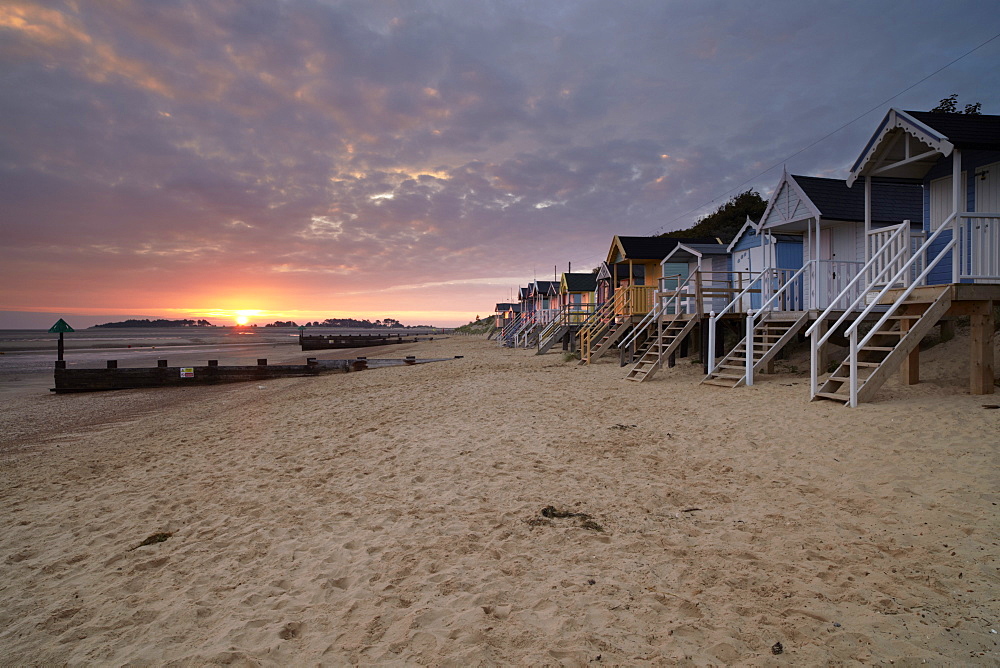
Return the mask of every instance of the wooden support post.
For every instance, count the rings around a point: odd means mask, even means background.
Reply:
[[[827,346],[823,346],[818,352],[816,373],[817,377],[826,373],[828,368],[830,359]],[[824,319],[818,322],[817,329],[814,335],[817,339],[821,338],[828,332],[829,322]]]
[[[905,385],[914,385],[919,383],[919,360],[920,348],[919,343],[902,363],[900,368],[901,382]],[[911,325],[911,320],[900,320],[900,332],[908,332]]]
[[[943,318],[940,322],[940,341],[943,343],[952,340],[955,336],[955,320],[951,318]]]
[[[993,301],[984,301],[977,310],[978,312],[970,316],[971,336],[970,393],[974,395],[994,394],[994,358],[992,340],[995,328],[992,315]]]
[[[703,317],[704,313],[702,297],[702,289],[701,270],[695,272],[695,307],[694,312],[699,316]],[[706,375],[707,373],[707,360],[705,361],[706,369]],[[706,350],[707,348],[707,335],[706,338]]]

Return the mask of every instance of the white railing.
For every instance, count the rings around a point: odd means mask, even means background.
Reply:
[[[746,321],[746,345],[745,382],[747,386],[753,386],[754,358],[754,333],[756,325],[764,322],[776,313],[797,311],[804,310],[804,278],[812,262],[809,262],[793,273],[789,270],[776,270],[775,279],[779,273],[784,277],[791,273],[774,292],[767,301],[763,303],[758,311],[748,310]]]
[[[971,279],[977,281],[1000,281],[1000,213],[959,213],[960,221],[957,225],[958,233],[958,279]]]
[[[518,312],[507,325],[504,326],[498,338],[498,343],[501,345],[513,344],[514,335],[520,326],[523,313]]]
[[[535,323],[543,326],[552,322],[560,312],[561,309],[555,308],[550,308],[546,309],[540,309],[535,311]]]
[[[667,276],[659,279],[660,289],[654,292],[653,300],[654,306],[631,331],[629,336],[620,344],[620,348],[626,348],[634,343],[645,329],[664,313],[675,314],[680,312],[679,296],[683,293],[698,270],[694,269],[682,282],[680,274]],[[667,296],[663,286],[668,282],[677,282],[676,286],[671,286],[669,296]]]
[[[708,339],[708,373],[713,373],[716,362],[715,353],[716,332],[718,321],[728,313],[739,313],[745,310],[748,316],[748,332],[752,330],[756,318],[762,312],[778,312],[801,311],[806,309],[806,287],[809,282],[809,274],[817,261],[809,261],[801,269],[776,269],[766,268],[753,277],[747,288],[733,298],[727,306],[717,314],[712,314],[709,322]],[[759,290],[763,302],[753,316],[752,301],[753,290]],[[750,353],[748,361],[753,359]],[[748,339],[752,346],[752,338]],[[753,378],[751,373],[748,379]]]
[[[708,374],[713,373],[715,367],[716,331],[716,327],[719,320],[726,314],[731,312],[736,314],[738,305],[742,305],[743,299],[752,295],[751,291],[756,284],[758,290],[763,282],[763,278],[771,270],[765,269],[760,272],[751,278],[747,286],[739,293],[717,314],[714,311],[710,313],[708,335]]]
[[[897,255],[910,254],[909,259],[900,265],[897,257],[872,257],[846,288],[860,294],[844,308],[842,315],[822,335],[818,335],[821,326],[840,299],[835,300],[806,331],[811,340],[811,365],[810,396],[814,398],[818,390],[818,362],[820,349],[863,302],[867,301],[868,305],[854,320],[846,332],[853,337],[850,362],[850,406],[857,406],[857,327],[878,306],[881,299],[889,290],[906,276],[918,258],[922,258],[927,250],[956,217],[953,213],[921,246],[916,253],[910,253],[909,244],[899,244],[898,239],[908,232],[908,227],[900,226],[887,238],[886,243],[895,245]],[[904,292],[886,312],[878,323],[863,340],[862,346],[868,341],[898,306],[956,244],[954,236],[950,241],[910,284]],[[873,270],[875,263],[881,263],[882,269],[878,271]],[[877,294],[869,294],[869,287],[873,290],[881,286]],[[899,267],[890,277],[889,270],[894,267]],[[861,278],[870,277],[867,285]]]
[[[873,276],[878,273],[892,261],[896,265],[888,267],[888,272],[894,275],[916,250],[921,247],[926,237],[922,231],[905,233],[900,236],[892,236],[899,227],[910,229],[910,220],[904,220],[901,224],[869,231],[866,238],[867,248],[867,257],[875,260],[871,270]],[[923,256],[918,254],[918,261],[912,264],[910,273],[898,287],[904,287],[913,281],[923,270]]]
[[[565,315],[569,307],[564,307],[561,309],[557,309],[555,316],[550,319],[548,323],[544,326],[539,334],[538,341],[538,346],[540,347],[544,340],[555,333],[558,328],[565,322]]]
[[[843,308],[844,312],[833,326],[818,338],[814,336],[821,325],[834,309],[837,304],[842,300],[838,298],[833,300],[806,331],[806,336],[812,337],[812,344],[815,358],[819,347],[823,345],[850,314],[854,307],[861,303],[867,292],[867,286],[862,279],[866,276],[871,276],[871,284],[881,278],[888,270],[888,264],[882,259],[873,257],[865,265],[846,286],[845,290],[856,296]],[[901,226],[895,229],[886,241],[894,243],[902,235],[905,229]],[[816,359],[813,359],[813,377],[812,396],[816,393],[815,366]],[[873,273],[871,269],[877,262],[881,262],[883,266],[882,271]]]
[[[807,310],[807,288],[809,276],[813,270],[813,265],[811,261],[799,269],[774,269],[764,282],[762,297],[763,303],[760,310],[769,310],[785,312]]]
[[[850,261],[818,260],[814,266],[819,292],[812,308],[816,309],[823,308],[829,309],[842,307],[861,295],[860,287],[863,283],[861,272],[866,263]]]

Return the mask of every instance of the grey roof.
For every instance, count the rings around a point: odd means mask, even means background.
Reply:
[[[961,149],[973,149],[1000,150],[1000,116],[950,113],[941,113],[921,111],[905,111],[904,113],[933,129],[947,138],[950,143]]]
[[[685,238],[665,236],[642,237],[618,236],[627,258],[632,259],[645,259],[662,260],[675,248],[678,243],[717,243],[717,239],[713,237],[699,237]]]
[[[587,273],[563,273],[566,282],[567,290],[571,292],[588,292],[596,290],[597,278],[595,273],[591,272]]]
[[[845,180],[807,176],[791,175],[813,203],[817,206],[823,218],[848,221],[864,221],[864,187],[859,183],[849,189]],[[872,189],[872,222],[900,222],[906,219],[916,222],[922,220],[923,212],[922,188],[920,184],[889,181],[873,180]]]
[[[559,284],[553,281],[543,281],[535,280],[534,285],[535,289],[540,293],[547,293],[553,290],[558,291],[558,286]]]

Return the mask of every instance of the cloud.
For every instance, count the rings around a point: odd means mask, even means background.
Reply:
[[[385,3],[294,0],[277,3],[177,2],[14,2],[0,9],[0,219],[5,237],[0,249],[0,308],[28,310],[64,299],[65,285],[44,277],[56,267],[73,276],[74,298],[88,307],[181,308],[216,294],[274,299],[271,309],[386,308],[397,286],[426,311],[487,311],[496,276],[531,276],[534,268],[597,263],[614,234],[643,234],[687,226],[745,182],[767,194],[778,174],[759,174],[990,36],[993,14],[975,2],[947,7],[920,1],[912,11],[894,13],[867,3],[782,5],[780,13],[739,2],[628,2],[471,3],[461,0]],[[896,100],[901,105],[925,109],[953,91],[998,113],[997,43]],[[799,172],[841,176],[876,120],[872,117],[793,159],[788,167]]]

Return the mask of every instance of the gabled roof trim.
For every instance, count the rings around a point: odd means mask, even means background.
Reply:
[[[795,180],[793,175],[791,175],[783,168],[782,178],[773,191],[771,197],[758,225],[758,232],[762,229],[770,229],[764,224],[773,209],[776,205],[778,195],[782,186],[786,184],[793,188],[807,208],[811,215],[806,217],[783,221],[788,223],[811,218],[821,218],[822,214],[816,205],[808,196],[800,185]]]
[[[662,265],[669,262],[671,257],[680,251],[686,252],[692,256],[702,260],[706,255],[710,256],[725,255],[729,252],[721,247],[719,243],[716,248],[711,249],[701,248],[696,248],[696,246],[706,246],[709,244],[695,244],[689,245],[682,243],[678,243],[676,247],[659,263]],[[711,252],[713,250],[718,252]]]
[[[740,229],[731,242],[727,247],[727,252],[732,253],[735,246],[748,229],[753,229],[755,233],[759,234],[760,230],[759,227],[761,223],[754,223],[748,215],[744,226]],[[761,221],[763,221],[762,217]]]
[[[886,138],[896,129],[902,130],[946,157],[951,154],[954,147],[947,137],[902,111],[895,108],[891,108],[867,143],[862,152],[853,165],[846,181],[848,187],[852,186],[856,179],[864,173],[878,153]]]

